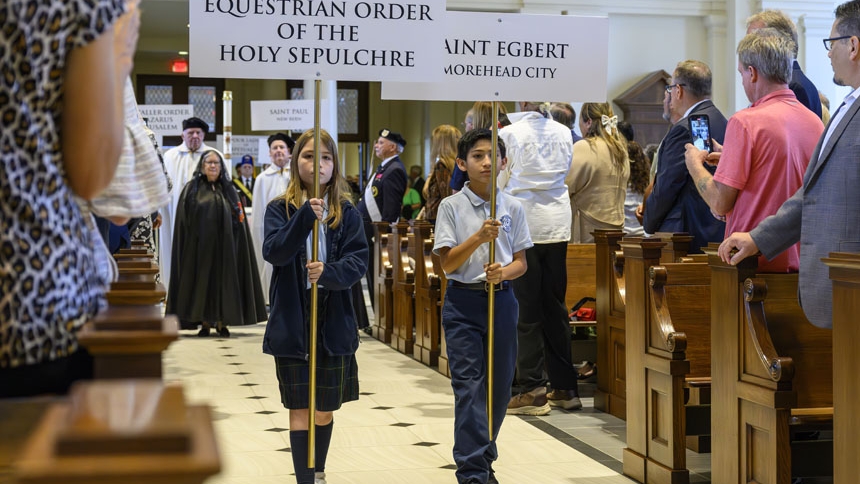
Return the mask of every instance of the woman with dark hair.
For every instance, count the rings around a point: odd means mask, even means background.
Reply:
[[[627,151],[630,164],[630,176],[628,182],[625,203],[625,214],[624,231],[627,236],[645,236],[644,229],[636,216],[636,210],[643,200],[645,189],[649,183],[650,169],[650,160],[639,143],[634,140],[634,130],[631,124],[622,120],[618,125],[618,129],[627,141]]]
[[[573,160],[565,181],[571,198],[572,220],[571,243],[587,243],[594,242],[592,232],[596,229],[622,229],[624,225],[624,205],[630,173],[626,142],[617,129],[617,117],[608,103],[583,103],[579,123],[583,139],[575,143],[573,149]]]
[[[193,177],[182,190],[178,205],[172,252],[172,258],[175,262],[172,266],[166,311],[179,317],[182,329],[194,329],[200,324],[199,336],[208,336],[213,325],[222,337],[229,337],[227,326],[254,324],[268,319],[255,257],[252,252],[250,235],[243,208],[232,184],[227,166],[218,152],[211,149],[203,154]]]

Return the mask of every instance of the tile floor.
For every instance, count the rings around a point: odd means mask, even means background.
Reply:
[[[453,441],[453,397],[448,379],[430,368],[363,334],[358,356],[361,398],[346,405],[334,415],[336,422],[326,470],[329,484],[439,484],[455,482],[451,449]],[[281,484],[294,482],[288,435],[289,415],[280,403],[272,358],[260,351],[264,325],[232,328],[230,338],[198,338],[195,332],[183,332],[182,338],[171,345],[164,358],[165,380],[183,382],[188,400],[211,404],[223,465],[222,473],[207,482],[211,484]],[[574,412],[557,410],[545,417],[508,417],[498,438],[500,458],[494,466],[500,483],[582,484],[609,484],[634,482],[620,474],[625,432],[624,422],[592,408],[592,398],[583,398],[585,409]],[[687,452],[693,482],[709,482],[709,454],[699,455]],[[583,386],[583,393],[588,394],[589,386]]]

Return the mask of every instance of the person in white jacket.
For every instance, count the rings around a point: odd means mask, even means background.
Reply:
[[[192,117],[182,121],[183,130],[182,135],[183,143],[179,146],[168,150],[164,155],[164,168],[173,185],[169,203],[159,211],[162,217],[162,224],[159,229],[159,264],[161,272],[161,280],[166,288],[169,288],[169,281],[171,269],[172,248],[175,216],[177,211],[180,195],[185,185],[192,179],[202,154],[208,150],[215,149],[203,143],[204,138],[209,130],[209,124],[197,117]]]
[[[262,259],[262,246],[264,238],[264,223],[267,204],[273,199],[285,193],[290,178],[289,165],[292,150],[295,145],[295,141],[284,133],[277,133],[268,137],[269,153],[272,163],[256,177],[253,193],[254,204],[256,208],[252,223],[251,232],[265,299],[267,304],[269,303],[269,291],[272,272],[272,265]]]

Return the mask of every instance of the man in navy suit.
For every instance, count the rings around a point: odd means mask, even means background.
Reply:
[[[692,142],[688,119],[691,114],[704,114],[709,117],[711,138],[722,144],[724,138],[727,120],[710,99],[712,80],[711,70],[705,63],[694,60],[686,60],[677,65],[666,94],[669,99],[670,119],[677,119],[661,143],[658,153],[659,165],[653,188],[644,205],[643,227],[647,233],[666,232],[687,232],[692,236],[691,253],[700,253],[703,246],[707,246],[708,242],[719,242],[723,240],[726,223],[713,217],[707,204],[699,195],[685,165],[685,144]]]
[[[798,36],[795,24],[783,11],[768,9],[753,15],[747,19],[747,34],[762,28],[774,28],[793,41],[793,57],[792,76],[789,83],[789,89],[793,91],[798,101],[821,118],[822,114],[822,107],[818,91],[814,84],[805,75],[796,59],[798,51]]]
[[[406,145],[406,141],[399,133],[393,132],[388,129],[382,129],[374,146],[374,152],[382,161],[367,186],[358,207],[363,219],[365,232],[369,247],[373,248],[373,221],[397,222],[400,216],[403,197],[406,191],[408,177],[405,168],[398,155],[403,151]],[[371,300],[374,300],[374,288],[373,259],[368,264],[367,278]],[[376,253],[371,249],[371,255]]]
[[[831,252],[860,252],[860,164],[860,145],[857,134],[860,130],[860,102],[856,101],[860,93],[860,0],[853,0],[840,5],[836,10],[836,17],[829,38],[824,40],[834,73],[834,82],[839,85],[850,86],[853,90],[834,113],[812,156],[800,189],[782,205],[776,214],[765,219],[749,232],[734,233],[720,245],[719,254],[723,261],[734,264],[760,251],[766,258],[771,259],[800,241],[799,296],[800,303],[809,321],[816,326],[828,328],[832,327],[832,287],[827,266],[820,260]],[[736,248],[738,252],[732,256],[731,251]]]

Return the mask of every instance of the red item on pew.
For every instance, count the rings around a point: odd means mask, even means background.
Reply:
[[[584,297],[571,308],[570,319],[573,321],[596,321],[596,309],[581,307],[588,302],[593,302],[596,300],[591,297]]]

